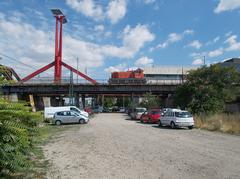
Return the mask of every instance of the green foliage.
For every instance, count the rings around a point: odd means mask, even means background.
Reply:
[[[143,100],[140,105],[148,109],[152,108],[156,108],[160,106],[160,100],[154,95],[151,94],[153,93],[147,93],[143,96]]]
[[[104,107],[105,107],[109,108],[114,106],[115,102],[113,98],[109,97],[110,98],[105,98],[104,103]]]
[[[212,65],[209,67],[205,66],[196,70],[191,71],[188,75],[185,83],[176,90],[175,99],[175,103],[182,108],[189,108],[193,113],[198,114],[214,114],[218,112],[223,111],[225,102],[236,100],[239,95],[239,86],[236,85],[240,83],[240,74],[235,68],[231,67],[222,67],[219,65]]]
[[[4,177],[12,175],[14,173],[23,171],[31,165],[30,159],[31,155],[30,155],[35,143],[36,143],[35,138],[38,134],[38,130],[39,122],[41,122],[41,117],[38,113],[34,113],[30,112],[30,108],[23,103],[14,103],[10,102],[0,99],[0,177]]]

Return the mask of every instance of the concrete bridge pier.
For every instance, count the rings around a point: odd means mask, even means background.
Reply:
[[[81,96],[82,104],[83,108],[85,108],[85,94],[82,94]]]
[[[75,102],[75,106],[79,107],[78,108],[80,107],[79,98],[79,93],[75,93],[74,96],[76,97],[74,98],[75,100],[74,104]]]

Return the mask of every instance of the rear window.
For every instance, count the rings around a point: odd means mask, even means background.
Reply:
[[[178,117],[185,118],[192,117],[192,114],[188,112],[175,112],[175,116]]]
[[[157,114],[161,114],[161,112],[159,111],[151,111],[151,114],[156,115]]]
[[[143,108],[138,108],[137,107],[136,112],[145,112],[147,110]]]

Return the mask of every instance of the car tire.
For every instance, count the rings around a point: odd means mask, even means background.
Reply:
[[[188,129],[193,129],[193,126],[188,126]]]
[[[80,124],[84,124],[85,122],[85,120],[84,119],[80,119],[79,122]]]
[[[170,125],[173,130],[175,127],[175,126],[174,122],[171,122]]]
[[[61,122],[62,121],[59,120],[55,121],[55,124],[59,126],[60,124],[61,126]]]
[[[159,119],[158,126],[161,127],[162,127],[162,124],[160,120]]]

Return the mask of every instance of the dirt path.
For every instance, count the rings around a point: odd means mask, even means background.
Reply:
[[[46,157],[52,165],[49,169],[48,178],[67,178],[71,179],[88,178],[135,178],[139,179],[154,178],[168,179],[182,178],[186,179],[213,178],[217,179],[222,178],[235,179],[240,178],[240,136],[235,136],[212,132],[203,131],[195,129],[194,130],[180,129],[159,128],[154,125],[142,124],[135,121],[126,120],[127,116],[124,114],[98,114],[86,125],[77,125],[73,128],[52,139],[44,148]]]

